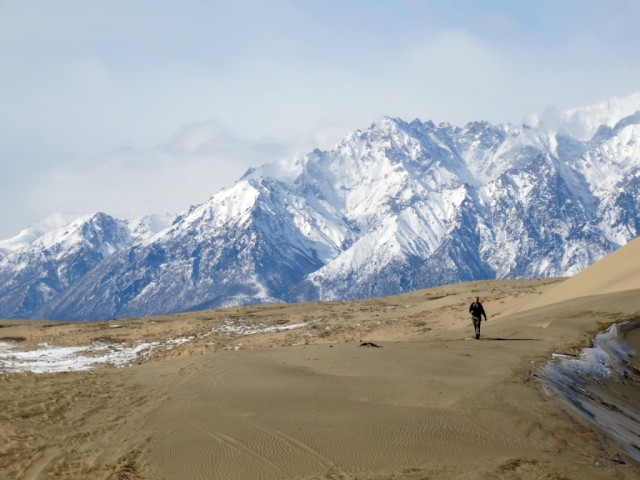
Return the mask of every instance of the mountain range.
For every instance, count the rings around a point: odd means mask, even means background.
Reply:
[[[640,94],[621,101],[554,114],[552,123],[541,116],[519,126],[478,121],[461,126],[384,117],[367,128],[350,133],[331,150],[317,150],[250,170],[231,187],[175,217],[153,215],[136,221],[117,219],[104,213],[54,221],[0,243],[0,317],[75,320],[97,320],[125,316],[140,316],[255,303],[353,299],[387,295],[444,284],[480,279],[571,276],[638,236],[640,225]]]

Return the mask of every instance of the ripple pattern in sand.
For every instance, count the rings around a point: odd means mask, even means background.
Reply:
[[[352,392],[348,383],[336,388],[334,378],[309,375],[301,371],[288,377],[285,369],[278,379],[272,364],[269,381],[261,381],[260,366],[252,365],[245,371],[242,365],[221,364],[197,373],[181,385],[180,394],[165,410],[170,420],[165,420],[164,432],[154,442],[155,458],[178,458],[183,460],[162,466],[163,475],[169,480],[183,478],[203,478],[202,471],[207,472],[207,478],[241,478],[264,479],[305,478],[328,474],[338,478],[350,478],[363,472],[398,471],[405,467],[431,460],[435,461],[446,451],[448,456],[454,447],[461,455],[475,444],[489,441],[488,434],[470,424],[468,420],[445,409],[421,406],[399,405],[363,401],[359,385],[354,384]]]

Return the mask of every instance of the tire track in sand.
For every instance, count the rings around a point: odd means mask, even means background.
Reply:
[[[183,419],[195,428],[200,431],[229,447],[234,449],[256,460],[271,470],[280,475],[285,475],[286,472],[280,467],[254,450],[244,445],[232,437],[223,433],[217,432],[213,432],[205,428],[193,421],[188,419]]]
[[[226,400],[219,398],[218,401],[224,405],[225,409],[234,414],[235,417],[241,420],[278,441],[282,442],[310,458],[319,464],[328,471],[340,474],[344,478],[348,474],[334,462],[310,446],[287,434],[277,429],[267,427],[262,424],[252,420],[230,405]],[[225,368],[208,375],[214,389],[225,384],[224,376],[220,375],[229,368]]]

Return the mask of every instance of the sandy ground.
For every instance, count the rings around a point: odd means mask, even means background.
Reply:
[[[639,318],[640,244],[636,241],[571,279],[484,281],[452,285],[397,296],[360,301],[258,306],[186,313],[170,316],[85,323],[0,320],[0,342],[11,343],[16,352],[54,346],[104,345],[113,349],[143,342],[156,345],[127,366],[96,365],[92,370],[55,373],[4,373],[0,375],[0,479],[479,479],[640,479],[640,465],[602,432],[578,416],[544,388],[539,369],[556,353],[575,354],[611,323]],[[490,318],[475,341],[467,310],[474,296],[479,295]],[[639,404],[637,383],[625,393],[625,402]],[[634,330],[626,336],[633,345],[640,346],[640,335]]]

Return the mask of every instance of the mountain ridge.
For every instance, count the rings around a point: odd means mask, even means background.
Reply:
[[[384,117],[366,129],[351,132],[331,150],[314,152],[250,170],[233,185],[173,219],[164,229],[144,228],[98,213],[79,222],[87,226],[77,242],[64,242],[59,231],[45,234],[59,237],[58,257],[36,240],[0,258],[0,316],[75,320],[147,315],[253,303],[351,299],[386,295],[448,283],[491,278],[571,276],[637,236],[640,229],[640,111],[600,126],[587,141],[525,125],[493,125],[485,121],[471,122],[462,127]]]

